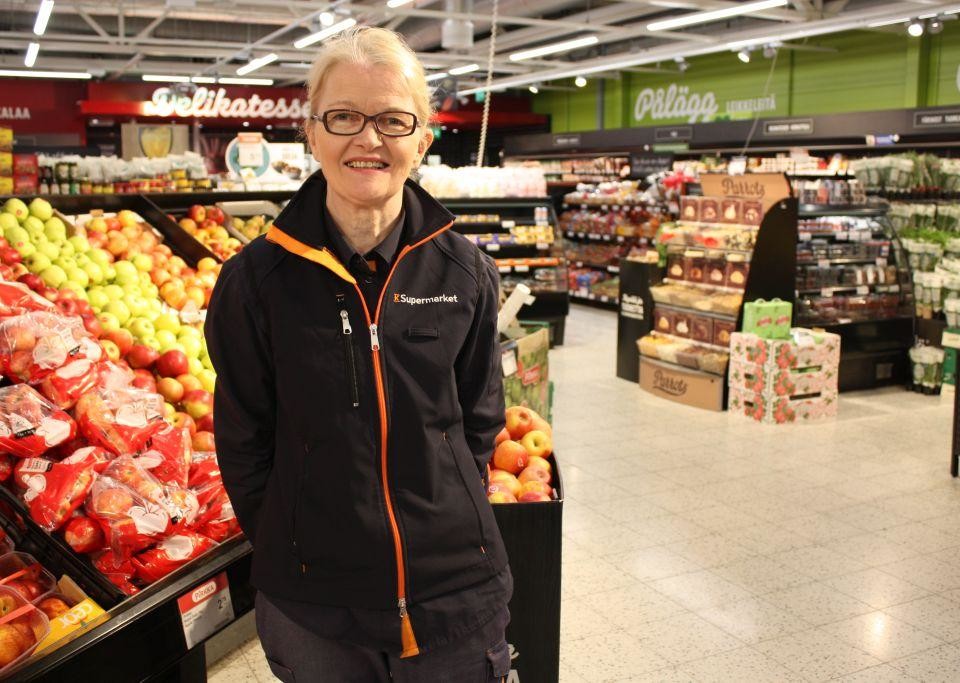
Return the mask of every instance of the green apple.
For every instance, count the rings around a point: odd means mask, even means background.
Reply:
[[[46,237],[45,232],[44,222],[34,216],[28,216],[23,222],[23,226],[32,237],[42,236]]]
[[[124,284],[128,282],[135,282],[139,283],[139,272],[134,264],[127,260],[118,260],[113,265],[116,271],[116,278],[119,284]]]
[[[153,268],[153,260],[151,256],[142,253],[134,256],[132,260],[133,264],[139,271],[149,273]]]
[[[73,256],[76,263],[79,267],[84,268],[92,262],[86,254],[82,253],[78,253]]]
[[[69,290],[75,293],[78,298],[88,302],[90,301],[85,288],[78,283],[68,280],[60,288],[61,290]]]
[[[123,288],[118,285],[114,284],[109,284],[104,287],[104,291],[107,295],[111,301],[115,301],[122,300],[125,294]]]
[[[49,240],[49,243],[58,244],[59,246],[61,255],[75,258],[77,254],[73,246],[68,241],[63,241]]]
[[[143,271],[139,271],[139,283],[142,287],[146,287],[152,284],[152,280],[150,276],[149,272]]]
[[[25,219],[29,216],[29,210],[26,204],[22,200],[15,198],[11,198],[6,201],[3,206],[3,211],[11,214],[22,224]]]
[[[216,378],[216,373],[208,369],[204,369],[198,372],[196,376],[205,390],[211,393],[214,393]]]
[[[40,276],[49,287],[60,288],[67,280],[67,273],[60,267],[55,265],[51,265],[41,272]]]
[[[122,287],[125,293],[125,296],[142,296],[142,291],[138,283],[132,284],[123,284]]]
[[[153,324],[145,318],[141,317],[134,317],[126,326],[131,333],[140,340],[154,337],[155,331]]]
[[[178,338],[173,332],[168,329],[156,329],[155,336],[157,340],[161,343],[161,346],[165,351],[172,347],[172,345],[178,343]],[[153,324],[156,328],[156,323]]]
[[[186,337],[180,340],[180,344],[184,348],[184,352],[189,359],[199,359],[201,352],[202,345],[200,340],[192,337]]]
[[[91,250],[90,244],[85,236],[81,235],[74,235],[67,240],[74,248],[76,253],[81,253],[85,254]]]
[[[111,264],[112,260],[111,254],[105,250],[101,249],[90,249],[88,254],[92,261],[103,267]]]
[[[202,356],[200,360],[203,367],[206,369],[212,370],[213,368],[212,362],[209,356]]]
[[[75,261],[72,257],[66,257],[62,255],[55,259],[54,260],[54,264],[62,268],[66,271],[72,268],[78,267]]]
[[[127,295],[124,300],[130,311],[132,316],[137,317],[145,316],[149,308],[149,303],[147,299],[141,295],[132,294],[134,295]]]
[[[69,281],[78,284],[80,287],[85,289],[90,283],[89,276],[83,268],[75,267],[66,271],[67,277]]]
[[[53,208],[49,202],[39,197],[32,200],[28,207],[29,214],[36,217],[42,221],[48,221],[53,215]]]
[[[104,292],[102,288],[95,288],[88,291],[89,300],[91,307],[98,310],[102,310],[110,301],[109,296]]]
[[[31,273],[37,274],[41,273],[53,264],[49,257],[39,251],[38,251],[24,259],[24,263]]]
[[[141,344],[148,346],[159,352],[161,351],[161,345],[159,341],[154,337],[148,337],[140,340]]]
[[[49,240],[56,242],[67,242],[67,233],[66,226],[60,218],[56,217],[51,217],[45,220],[38,216],[39,220],[44,220],[44,233]]]
[[[85,270],[92,284],[100,284],[104,281],[103,270],[98,264],[89,261],[84,265],[79,266]],[[77,265],[80,265],[79,260]]]
[[[98,316],[98,320],[105,332],[115,331],[121,328],[119,321],[115,315],[109,312],[101,312]]]
[[[116,276],[116,272],[112,264],[113,263],[109,263],[103,266],[106,280],[112,282],[114,281]]]
[[[29,241],[19,243],[19,245],[15,247],[19,254],[24,259],[36,252],[36,247]]]
[[[159,288],[151,283],[143,287],[143,295],[152,301],[156,299],[156,303],[159,303]]]
[[[154,297],[149,299],[150,303],[150,308],[151,314],[155,318],[161,314],[164,310],[163,304],[158,298]]]
[[[131,315],[129,308],[122,300],[113,300],[104,308],[105,312],[114,315],[118,321],[120,325],[124,324],[130,319]]]
[[[4,212],[0,214],[0,229],[5,233],[9,229],[15,227],[19,227],[19,222],[15,216],[10,213]]]
[[[37,252],[43,254],[52,261],[59,259],[61,255],[61,251],[59,246],[48,241],[37,245]]]
[[[23,227],[19,225],[5,228],[4,232],[4,236],[11,245],[15,246],[19,243],[30,241],[30,235]]]
[[[204,370],[204,368],[201,362],[198,358],[188,358],[189,375],[190,374],[195,376],[199,373]]]
[[[164,313],[158,317],[155,323],[157,329],[169,331],[175,335],[181,331],[181,323],[178,316],[172,313]]]

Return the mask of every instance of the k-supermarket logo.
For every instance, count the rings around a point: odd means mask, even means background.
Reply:
[[[403,293],[394,293],[393,303],[400,303],[412,305],[418,305],[440,303],[459,303],[458,295],[452,295],[442,294],[430,297],[413,297]]]

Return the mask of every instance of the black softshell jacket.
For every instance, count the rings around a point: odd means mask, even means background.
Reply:
[[[493,261],[450,227],[454,216],[412,181],[403,190],[408,229],[376,310],[367,310],[355,280],[324,243],[323,209],[327,184],[319,171],[303,185],[269,231],[225,264],[212,297],[205,326],[208,349],[218,375],[215,397],[215,437],[222,477],[241,526],[254,547],[252,583],[269,595],[318,604],[395,610],[405,657],[417,654],[417,602],[476,585],[498,574],[508,561],[481,479],[497,433],[504,425],[504,403],[497,331],[498,275]]]

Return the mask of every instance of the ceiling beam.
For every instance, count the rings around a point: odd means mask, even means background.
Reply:
[[[133,42],[144,39],[151,35],[154,29],[162,23],[167,17],[167,12],[166,8],[161,14],[154,19],[133,38]]]

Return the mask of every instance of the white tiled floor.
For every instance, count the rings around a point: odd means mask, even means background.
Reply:
[[[551,353],[551,375],[556,384],[554,417],[556,443],[565,482],[561,681],[960,681],[960,485],[949,477],[951,401],[912,394],[899,389],[843,395],[836,421],[804,426],[761,426],[741,418],[683,407],[645,395],[634,384],[615,378],[615,315],[575,305],[567,322],[566,344]],[[256,639],[210,669],[211,682],[272,680]]]

